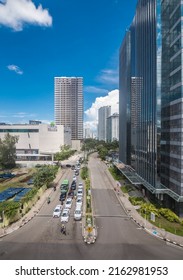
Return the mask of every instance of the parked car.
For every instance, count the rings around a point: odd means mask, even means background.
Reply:
[[[66,209],[64,208],[61,215],[61,222],[63,223],[64,222],[68,222],[69,220],[70,213],[69,209]]]
[[[73,181],[76,181],[77,179],[75,174],[73,177]]]
[[[61,213],[62,206],[61,205],[57,205],[54,210],[53,213],[53,217],[60,217]]]
[[[76,208],[74,212],[74,220],[81,220],[82,217],[82,213],[81,208]]]
[[[72,165],[71,168],[73,171],[75,169],[75,165]]]

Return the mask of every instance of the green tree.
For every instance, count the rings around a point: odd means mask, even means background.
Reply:
[[[56,176],[57,170],[58,172],[58,167],[56,166],[48,166],[46,165],[44,166],[38,170],[36,174],[34,176],[34,186],[39,188],[40,187],[44,185],[45,183],[48,188],[51,182],[52,183]]]
[[[71,148],[67,145],[65,145],[60,148],[60,152],[55,153],[54,157],[54,161],[55,160],[59,162],[69,158],[69,157],[75,153],[75,151],[70,149]]]
[[[99,150],[98,148],[98,153],[100,158],[103,160],[105,160],[106,156],[108,155],[108,151],[107,148],[103,147],[102,146]]]
[[[16,163],[16,144],[18,141],[18,136],[11,136],[8,132],[5,136],[5,137],[2,141],[0,138],[0,166],[3,168],[11,168],[15,167]]]

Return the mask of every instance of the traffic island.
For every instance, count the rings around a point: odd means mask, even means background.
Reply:
[[[88,243],[86,244],[91,244],[95,243],[97,237],[97,233],[96,226],[94,224],[94,220],[92,214],[90,213],[91,214],[87,214],[86,216],[85,223],[86,221],[84,228],[83,236],[84,238],[84,242]]]
[[[91,244],[95,243],[97,236],[97,229],[95,225],[95,222],[92,209],[92,197],[91,193],[90,182],[89,178],[86,178],[85,183],[85,199],[84,208],[85,216],[83,222],[83,234],[84,242],[88,243],[86,244]]]

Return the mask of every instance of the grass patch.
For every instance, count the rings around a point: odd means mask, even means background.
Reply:
[[[148,215],[145,217],[145,215],[140,213],[140,210],[138,210],[141,215],[148,220],[151,224],[159,228],[164,229],[164,230],[173,234],[175,234],[179,236],[183,236],[183,226],[179,223],[174,222],[170,222],[166,219],[160,215],[160,216],[155,218],[155,222],[154,222],[150,220],[150,216]]]

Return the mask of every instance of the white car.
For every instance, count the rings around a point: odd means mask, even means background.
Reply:
[[[83,189],[78,189],[77,194],[77,198],[79,196],[83,196]]]
[[[79,183],[78,185],[78,189],[83,189],[83,183]]]
[[[74,214],[74,220],[81,220],[82,216],[82,213],[81,208],[76,209],[78,208],[76,208]]]
[[[70,221],[69,220],[69,216],[70,214],[69,209],[65,209],[62,211],[61,218],[61,223],[66,222]]]
[[[70,209],[72,205],[72,199],[71,198],[67,198],[66,202],[65,203],[65,208],[66,208]]]
[[[82,206],[82,202],[83,204],[82,199],[82,197],[77,197],[76,204],[76,208],[81,208]]]
[[[73,181],[76,181],[77,179],[76,175],[73,176]]]
[[[54,210],[53,213],[53,217],[60,217],[61,213],[62,206],[61,205],[57,205]]]

